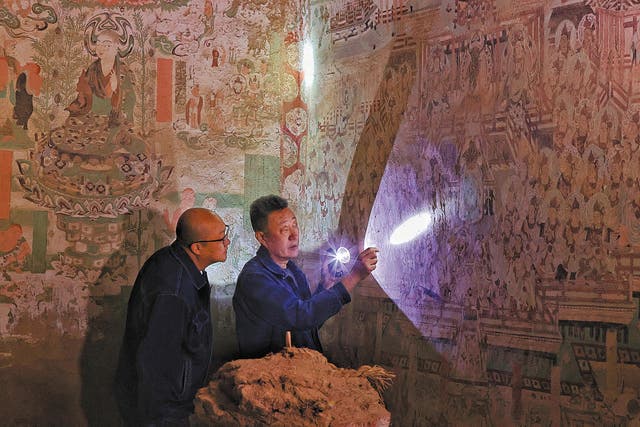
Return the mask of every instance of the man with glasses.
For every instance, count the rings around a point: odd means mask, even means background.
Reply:
[[[212,350],[212,330],[210,310],[210,287],[205,270],[210,264],[226,261],[229,242],[228,236],[229,228],[218,215],[204,208],[190,208],[181,215],[176,225],[176,239],[172,244],[157,251],[147,260],[138,274],[129,299],[125,332],[116,375],[115,391],[121,414],[127,426],[189,426],[189,417],[194,411],[193,400],[198,389],[207,384]]]
[[[241,357],[256,358],[282,349],[285,345],[286,331],[291,332],[292,346],[305,347],[323,352],[317,330],[327,319],[336,314],[343,306],[351,301],[350,293],[360,281],[369,275],[376,267],[378,249],[371,247],[361,252],[350,272],[334,285],[327,288],[320,285],[312,295],[306,276],[292,260],[299,255],[299,231],[296,217],[285,199],[271,194],[255,200],[250,207],[251,223],[260,246],[256,256],[247,262],[239,276],[233,299],[233,305],[236,317],[236,332]]]

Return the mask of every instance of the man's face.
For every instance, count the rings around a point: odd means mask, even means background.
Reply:
[[[96,46],[96,55],[100,58],[114,57],[117,52],[117,38],[113,34],[107,33],[103,33],[97,37]]]
[[[214,240],[223,239],[219,241],[210,241],[200,243],[200,253],[203,258],[205,265],[208,265],[219,262],[224,262],[227,257],[227,250],[230,243],[230,240],[227,234],[227,228],[222,220],[217,216],[207,223],[206,239],[201,240]]]
[[[267,218],[267,227],[265,232],[260,231],[256,232],[256,238],[268,251],[273,260],[279,265],[284,267],[289,260],[297,257],[299,252],[299,231],[296,217],[291,209],[287,207],[283,209],[271,212]]]

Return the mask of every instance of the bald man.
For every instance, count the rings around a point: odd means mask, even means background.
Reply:
[[[206,385],[212,350],[212,329],[210,311],[210,288],[204,268],[214,263],[225,261],[229,244],[228,227],[219,216],[204,208],[192,208],[185,211],[178,220],[176,228],[176,240],[172,244],[157,251],[147,260],[138,274],[129,299],[125,332],[115,379],[115,393],[122,416],[127,426],[189,426],[189,416],[194,412],[193,400],[198,389]]]

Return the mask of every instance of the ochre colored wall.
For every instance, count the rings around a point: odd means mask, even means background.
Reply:
[[[153,251],[170,242],[178,215],[192,205],[216,210],[232,228],[228,262],[211,267],[216,364],[235,357],[235,341],[230,300],[238,271],[257,249],[246,214],[251,200],[266,193],[280,193],[291,201],[302,227],[302,265],[314,282],[320,281],[328,249],[342,244],[355,252],[369,243],[380,247],[380,268],[355,291],[353,302],[322,328],[327,355],[338,365],[381,364],[398,375],[385,399],[397,425],[624,425],[638,422],[640,345],[637,292],[640,203],[640,97],[637,50],[640,7],[633,1],[325,1],[89,1],[58,0],[45,4],[6,1],[0,10],[0,404],[0,419],[8,425],[114,425],[116,420],[109,387],[123,327],[127,297],[139,266]],[[413,215],[423,215],[410,229],[423,232],[409,242],[392,244],[393,232]]]

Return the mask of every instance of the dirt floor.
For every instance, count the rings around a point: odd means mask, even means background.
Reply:
[[[311,426],[354,427],[358,426],[385,427],[390,425],[390,414],[386,409],[381,397],[382,390],[389,385],[393,375],[379,367],[364,366],[357,370],[339,368],[332,364],[321,354],[313,350],[297,348],[288,348],[277,354],[272,354],[260,359],[237,360],[224,364],[214,376],[208,387],[202,388],[196,396],[196,410],[192,420],[193,426]]]

